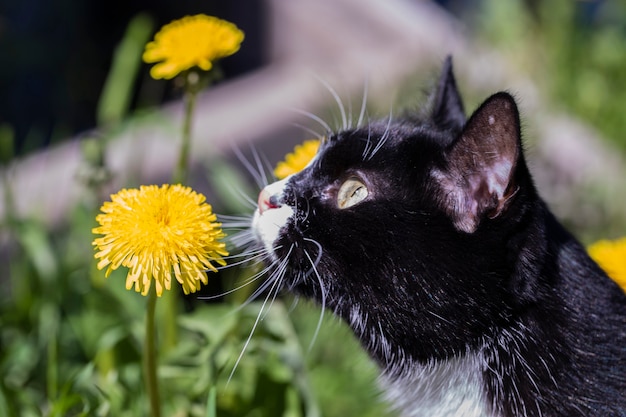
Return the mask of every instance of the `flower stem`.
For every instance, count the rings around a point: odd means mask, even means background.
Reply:
[[[191,134],[193,117],[196,101],[197,92],[198,74],[194,72],[190,72],[187,76],[186,82],[185,95],[184,94],[185,107],[182,134],[182,139],[178,161],[173,177],[173,184],[179,183],[183,184],[186,182],[188,173],[189,157],[191,142]]]
[[[161,322],[162,337],[161,344],[162,352],[166,353],[170,351],[177,345],[178,339],[178,327],[177,320],[179,309],[179,302],[181,295],[178,288],[175,287],[170,290],[164,292],[161,298],[162,299],[162,303],[159,314]]]
[[[155,311],[157,295],[155,286],[153,285],[148,294],[146,318],[145,338],[144,345],[144,375],[146,387],[148,394],[150,403],[151,417],[160,417],[161,413],[157,374],[157,360],[156,343],[155,320]]]

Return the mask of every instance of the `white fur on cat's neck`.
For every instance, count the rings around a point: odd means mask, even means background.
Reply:
[[[404,417],[499,417],[490,410],[485,397],[482,373],[483,363],[479,355],[475,353],[468,354],[443,361],[433,361],[426,364],[419,364],[413,363],[407,366],[406,359],[401,360],[397,368],[392,367],[381,374],[382,384],[386,391],[386,398],[399,409]]]
[[[480,352],[470,352],[444,360],[432,360],[425,364],[416,362],[401,353],[394,353],[382,327],[378,326],[380,331],[367,331],[367,313],[362,311],[358,306],[351,306],[349,324],[360,338],[365,340],[370,349],[378,349],[383,353],[385,360],[389,365],[382,372],[380,379],[381,384],[386,393],[386,399],[402,412],[402,417],[499,417],[486,402],[484,388],[483,373],[486,366]]]

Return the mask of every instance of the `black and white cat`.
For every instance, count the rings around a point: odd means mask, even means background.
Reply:
[[[381,368],[381,378],[391,401],[407,416],[604,416],[626,416],[626,295],[587,255],[583,247],[555,219],[537,193],[522,152],[519,116],[514,99],[507,93],[493,94],[466,120],[449,59],[445,63],[428,117],[408,116],[391,120],[383,120],[330,135],[306,169],[262,190],[253,222],[253,232],[268,254],[268,263],[276,269],[271,278],[293,293],[312,298],[345,320]]]

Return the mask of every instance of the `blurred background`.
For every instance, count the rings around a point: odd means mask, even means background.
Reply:
[[[124,278],[118,274],[104,282],[92,264],[91,231],[96,210],[109,194],[124,187],[167,182],[175,163],[182,115],[181,86],[174,81],[153,80],[141,58],[144,45],[162,25],[188,14],[207,13],[233,22],[247,34],[240,52],[220,62],[223,78],[200,95],[193,128],[192,187],[208,196],[218,214],[245,214],[251,211],[237,194],[241,191],[255,200],[258,189],[234,152],[235,148],[252,159],[253,147],[270,168],[299,142],[324,131],[306,112],[340,127],[340,103],[356,118],[365,99],[369,117],[381,117],[424,104],[445,56],[452,54],[457,81],[469,113],[494,91],[509,90],[519,101],[528,156],[539,190],[559,217],[585,242],[626,235],[626,116],[626,5],[623,1],[519,0],[426,1],[412,0],[279,0],[86,2],[78,0],[0,1],[0,164],[0,415],[144,415],[139,369],[142,305],[137,295],[117,289]],[[290,300],[276,307],[276,326],[259,330],[258,346],[249,353],[227,389],[218,377],[219,415],[274,415],[378,416],[387,412],[375,386],[375,370],[341,323],[327,316],[311,351],[307,352],[320,312],[303,302],[289,312]],[[164,359],[166,380],[175,381],[169,415],[205,415],[199,406],[211,381],[193,385],[202,363],[186,363],[181,357],[213,355],[227,333],[230,347],[219,354],[227,377],[255,318],[254,304],[240,312],[220,337],[211,332],[211,317],[220,322],[250,293],[245,291],[209,304],[188,296],[183,307],[196,343]],[[213,280],[206,293],[219,293],[241,278],[236,271]]]

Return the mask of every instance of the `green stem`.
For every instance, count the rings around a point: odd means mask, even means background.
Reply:
[[[217,417],[217,390],[215,386],[216,385],[212,385],[209,390],[206,413],[206,417]]]
[[[173,286],[170,291],[165,291],[162,296],[162,308],[160,308],[159,314],[162,332],[162,342],[161,344],[162,352],[166,353],[171,351],[177,344],[178,338],[178,328],[177,319],[179,308],[179,302],[181,295],[178,286]]]
[[[46,314],[47,324],[46,328],[49,332],[50,337],[47,341],[47,388],[49,401],[52,405],[57,400],[58,392],[59,373],[58,360],[58,325],[59,319],[57,310],[51,305],[41,309]]]
[[[173,184],[181,183],[182,184],[186,182],[188,173],[189,158],[191,143],[191,134],[193,117],[196,101],[196,88],[192,84],[187,90],[184,97],[185,103],[185,109],[182,133],[182,139],[178,161],[173,177]],[[192,78],[191,73],[189,77],[190,80]],[[197,77],[197,73],[193,75]]]
[[[146,322],[144,348],[144,373],[146,388],[149,398],[150,403],[151,417],[160,417],[161,413],[157,374],[157,360],[156,343],[155,320],[155,311],[157,295],[155,286],[153,285],[149,292],[147,303]]]
[[[7,165],[0,165],[0,181],[2,181],[4,204],[5,218],[0,220],[0,224],[3,220],[7,226],[11,228],[14,233],[17,223],[17,218],[15,206],[14,201],[14,197],[12,185],[10,177],[9,168]]]

